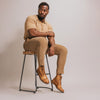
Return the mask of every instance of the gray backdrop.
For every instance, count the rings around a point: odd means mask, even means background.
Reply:
[[[38,5],[41,1],[45,1],[49,3],[50,7],[49,15],[47,17],[48,22],[52,25],[55,33],[56,37],[55,36],[56,43],[63,45],[68,49],[68,54],[66,63],[65,68],[65,72],[63,76],[63,86],[67,92],[66,91],[63,99],[67,97],[68,96],[70,100],[76,100],[81,99],[85,96],[81,95],[79,99],[78,96],[72,97],[74,96],[74,92],[73,91],[73,95],[67,95],[70,91],[75,89],[75,87],[79,89],[81,94],[82,91],[88,91],[83,89],[87,89],[91,91],[95,91],[91,93],[89,98],[97,100],[100,96],[99,97],[100,91],[100,1],[98,0],[0,0],[0,86],[1,90],[0,92],[5,89],[6,90],[13,89],[18,92],[18,88],[21,71],[23,59],[23,46],[24,38],[23,40],[24,32],[24,24],[26,17],[30,15],[37,14],[38,6]],[[33,59],[34,61],[33,56],[28,56],[26,61],[24,79],[25,87],[30,87],[30,89],[33,85],[34,73]],[[52,79],[55,75],[56,69],[56,60],[57,58],[58,57],[54,56],[49,58],[50,67],[52,76]],[[4,98],[5,92],[5,90],[3,95],[1,92],[1,97]],[[92,94],[96,94],[93,97],[92,96],[91,98]]]

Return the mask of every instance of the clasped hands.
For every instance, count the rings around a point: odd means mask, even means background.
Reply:
[[[54,32],[50,31],[47,32],[47,37],[55,37],[55,36]]]

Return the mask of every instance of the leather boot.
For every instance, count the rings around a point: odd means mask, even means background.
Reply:
[[[41,81],[47,84],[49,83],[49,81],[45,73],[45,71],[44,67],[39,67],[36,71],[38,74]]]
[[[61,83],[62,76],[60,75],[56,75],[56,77],[51,81],[56,87],[60,92],[64,93],[64,89],[62,88]]]

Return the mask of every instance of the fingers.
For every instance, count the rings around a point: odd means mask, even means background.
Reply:
[[[48,36],[50,36],[55,37],[55,36],[54,32],[50,31],[47,33],[49,33]]]

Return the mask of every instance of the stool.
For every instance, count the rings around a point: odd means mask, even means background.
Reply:
[[[51,75],[49,65],[47,54],[46,55],[46,60],[48,68],[48,72],[50,72],[45,74],[48,75],[49,75],[51,86],[51,88],[47,87],[45,87],[37,86],[37,75],[39,74],[36,73],[37,65],[37,56],[31,51],[24,51],[23,54],[24,54],[24,58],[23,63],[21,75],[19,89],[19,91],[23,91],[36,93],[37,89],[40,88],[46,88],[51,89],[52,92],[53,90],[53,84],[51,82]],[[25,63],[26,55],[34,55],[35,65],[35,91],[33,91],[21,89],[21,85],[23,76],[24,68]]]

